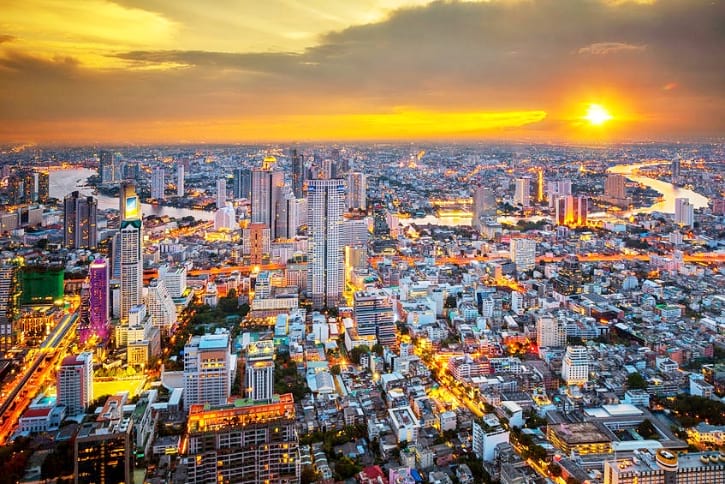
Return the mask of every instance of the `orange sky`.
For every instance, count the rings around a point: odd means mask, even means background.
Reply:
[[[608,141],[654,139],[689,139],[723,135],[725,125],[723,90],[725,83],[725,2],[692,0],[494,0],[478,2],[428,2],[424,0],[293,1],[216,0],[213,5],[195,1],[135,0],[4,0],[0,20],[0,142],[122,143],[131,142],[201,142],[420,139],[522,139],[564,141]],[[596,127],[582,119],[591,103],[601,104],[613,115],[613,120]]]

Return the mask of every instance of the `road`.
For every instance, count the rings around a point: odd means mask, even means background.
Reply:
[[[66,315],[42,343],[35,358],[24,375],[9,393],[6,399],[0,406],[0,446],[4,445],[11,434],[19,418],[40,389],[44,386],[61,360],[66,354],[66,350],[75,335],[74,329],[78,318],[78,312],[73,312]]]

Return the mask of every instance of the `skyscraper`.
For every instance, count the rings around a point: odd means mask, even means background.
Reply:
[[[109,151],[104,151],[99,152],[99,175],[102,184],[111,183],[115,181],[115,172],[114,159],[113,154]]]
[[[248,245],[248,252],[250,256],[250,263],[254,265],[263,264],[264,259],[269,257],[271,248],[270,230],[264,223],[252,223],[244,231],[244,241],[245,245]]]
[[[185,169],[183,163],[177,163],[176,168],[177,166],[177,179],[176,183],[177,193],[177,197],[183,197],[185,193]]]
[[[355,292],[353,298],[354,303],[353,308],[353,313],[357,328],[358,334],[362,336],[375,336],[380,344],[387,346],[393,345],[396,341],[393,307],[391,296],[381,291],[367,290]]]
[[[347,175],[348,190],[347,205],[349,210],[366,210],[366,187],[367,189],[366,177],[363,173],[357,172],[352,172]]]
[[[236,168],[233,173],[233,194],[234,198],[239,199],[241,198],[250,199],[251,197],[252,175],[251,170],[244,168]]]
[[[158,166],[153,169],[152,173],[151,184],[151,199],[161,200],[165,198],[165,171],[163,167]]]
[[[675,198],[675,213],[674,220],[675,224],[679,225],[683,227],[692,227],[694,222],[694,206],[690,203],[688,198]]]
[[[64,198],[64,243],[66,247],[75,249],[80,248],[94,249],[97,245],[97,203],[95,198],[91,196],[85,197],[81,197],[78,191],[75,191]]]
[[[66,406],[68,415],[76,415],[86,410],[89,404],[93,399],[93,352],[83,352],[78,355],[66,356],[62,362],[57,374],[57,400],[58,404]]]
[[[473,194],[473,212],[472,225],[479,230],[483,221],[488,217],[496,216],[496,197],[492,188],[480,186],[476,188]]]
[[[49,197],[50,182],[49,180],[50,176],[48,171],[35,171],[34,175],[35,177],[35,188],[33,196],[33,201],[44,203],[48,201]]]
[[[544,201],[544,181],[543,168],[539,167],[537,170],[537,190],[536,201],[540,203]]]
[[[224,208],[226,205],[227,192],[226,179],[224,178],[219,178],[216,182],[216,205],[217,209]]]
[[[540,314],[536,316],[537,344],[540,347],[564,347],[567,341],[566,326],[564,320],[557,318],[550,314]]]
[[[105,341],[109,335],[109,265],[107,259],[99,258],[94,261],[90,266],[89,271],[90,294],[89,299],[89,321],[91,334],[96,335],[101,341]]]
[[[245,385],[247,397],[255,401],[260,401],[267,402],[271,401],[274,389],[274,342],[271,340],[263,340],[255,343],[250,343],[247,349],[245,361]]]
[[[232,355],[229,334],[208,334],[200,336],[193,336],[184,349],[184,400],[185,408],[198,404],[222,405],[226,403],[231,391],[231,387],[236,371],[236,356]]]
[[[671,184],[678,184],[680,180],[681,164],[680,159],[674,159],[671,163]]]
[[[284,185],[284,173],[276,168],[276,159],[273,157],[265,157],[262,168],[255,168],[252,172],[251,202],[251,223],[263,223],[270,229],[272,241],[277,238],[276,230],[277,226],[276,222],[278,206],[281,198],[281,190]]]
[[[586,226],[588,210],[588,197],[576,197],[569,195],[567,196],[557,196],[555,199],[555,220],[558,225],[581,226]]]
[[[292,188],[296,198],[303,198],[304,194],[303,192],[306,179],[306,173],[304,155],[298,152],[296,148],[290,151],[290,155],[292,166]]]
[[[536,257],[536,243],[534,240],[521,238],[517,238],[510,241],[510,258],[515,263],[517,272],[524,272],[532,269],[535,267]]]
[[[626,199],[626,191],[625,184],[626,180],[624,176],[620,174],[608,174],[605,184],[605,189],[604,194],[608,197],[617,200],[621,200]]]
[[[525,177],[521,178],[516,178],[515,184],[514,205],[520,205],[525,208],[529,207],[531,199],[530,193],[530,189],[531,179],[529,177]]]
[[[18,269],[15,263],[8,260],[6,261],[0,261],[0,351],[6,352],[14,347],[14,329],[13,325],[16,311],[18,310],[17,303]]]
[[[143,227],[139,200],[133,184],[125,183],[121,185],[121,196],[120,257],[120,316],[121,320],[127,320],[130,308],[142,303],[143,265]]]
[[[163,279],[152,279],[149,283],[147,290],[146,300],[146,304],[154,326],[157,327],[162,334],[168,334],[177,322],[177,311],[176,306]]]
[[[344,280],[344,271],[343,248],[340,243],[341,230],[345,208],[346,187],[344,179],[327,179],[325,180],[309,180],[308,185],[308,228],[309,232],[308,249],[308,289],[314,308],[331,307],[337,306],[342,299]]]

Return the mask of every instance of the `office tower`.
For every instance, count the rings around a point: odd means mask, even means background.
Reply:
[[[108,397],[99,414],[94,419],[81,424],[73,441],[74,451],[74,483],[123,484],[130,484],[134,483],[133,468],[134,452],[132,434],[135,422],[133,413],[124,411],[124,406],[128,403],[126,392]]]
[[[268,260],[271,249],[271,231],[264,223],[251,223],[243,233],[243,242],[245,246],[245,254],[250,254],[250,264],[256,265],[263,264],[266,258]]]
[[[63,360],[57,374],[57,404],[66,406],[68,415],[76,415],[84,412],[93,399],[93,352],[84,352],[77,355],[67,356]]]
[[[140,173],[140,164],[137,162],[128,162],[124,164],[123,171],[123,179],[133,181],[138,181]]]
[[[182,450],[181,464],[184,469],[183,481],[192,484],[203,484],[211,482],[231,482],[243,484],[271,483],[282,484],[297,484],[301,475],[298,435],[296,429],[295,406],[292,394],[284,394],[275,397],[270,403],[252,404],[242,401],[232,404],[207,407],[195,405],[190,409],[186,434],[184,440],[187,444]]]
[[[510,240],[510,258],[515,263],[517,272],[523,272],[531,270],[535,267],[536,259],[536,241],[528,239],[519,238]]]
[[[218,208],[215,213],[214,220],[214,230],[219,231],[225,230],[227,231],[231,231],[239,229],[239,226],[236,220],[236,212],[230,201],[225,203],[227,204]]]
[[[18,269],[15,263],[8,260],[0,261],[0,352],[5,353],[14,347],[14,327],[13,323],[18,309]]]
[[[604,195],[612,199],[619,200],[626,199],[626,191],[625,184],[626,180],[624,176],[620,174],[608,174],[605,184]]]
[[[544,201],[544,179],[543,170],[540,166],[537,170],[537,190],[536,201],[540,203]]]
[[[304,197],[304,184],[306,180],[306,173],[304,155],[295,149],[290,150],[290,155],[292,166],[292,187],[295,197],[299,199]]]
[[[277,207],[275,214],[275,231],[277,239],[293,239],[297,234],[297,230],[300,225],[300,220],[301,200],[296,199],[292,189],[289,185],[284,185],[280,189]]]
[[[562,362],[562,366],[561,375],[566,385],[582,385],[588,382],[589,368],[589,356],[586,347],[582,346],[568,346]]]
[[[369,229],[370,221],[368,217],[357,217],[355,218],[344,218],[342,227],[340,243],[341,246],[355,246],[359,247],[364,246],[366,247],[370,236]]]
[[[344,280],[343,248],[340,243],[346,192],[345,180],[339,179],[329,180],[309,180],[308,185],[308,288],[314,309],[325,307],[336,307],[342,299]]]
[[[219,178],[216,182],[216,206],[218,209],[226,206],[227,191],[226,182],[226,178]]]
[[[177,320],[177,311],[176,306],[165,284],[163,279],[152,279],[147,289],[146,304],[148,311],[151,316],[153,325],[158,328],[162,334],[168,334],[176,324]]]
[[[233,195],[235,199],[245,198],[246,199],[251,199],[252,174],[250,169],[242,168],[236,168],[233,173]]]
[[[176,183],[177,193],[177,197],[183,197],[185,193],[185,169],[183,163],[177,163],[176,167],[177,169],[177,178]]]
[[[671,183],[673,184],[677,184],[680,182],[681,162],[679,159],[676,159],[671,162]]]
[[[353,298],[353,314],[357,329],[358,334],[362,336],[375,336],[380,344],[387,346],[395,345],[396,339],[394,320],[393,305],[391,297],[383,291],[375,290],[367,290],[355,292]]]
[[[183,297],[187,289],[187,271],[186,267],[182,265],[178,266],[173,266],[166,264],[159,266],[158,273],[158,277],[163,281],[170,296],[174,299]]]
[[[515,184],[514,205],[521,205],[524,209],[530,206],[531,197],[530,196],[530,189],[531,179],[528,177],[524,177],[522,178],[516,178]]]
[[[476,188],[473,194],[473,213],[472,224],[475,228],[480,229],[485,219],[496,215],[496,197],[492,188],[480,186]]]
[[[536,316],[537,344],[538,347],[551,347],[556,348],[566,346],[567,337],[565,320],[555,317],[550,314],[540,314]]]
[[[366,177],[363,173],[357,172],[353,172],[348,174],[347,178],[348,188],[347,206],[349,210],[366,210],[366,194],[367,184]]]
[[[266,157],[261,168],[256,168],[252,171],[251,204],[251,223],[263,223],[270,228],[270,235],[272,240],[277,239],[276,224],[278,206],[281,196],[281,190],[284,185],[284,173],[276,168],[276,159],[273,157]]]
[[[224,405],[229,397],[236,370],[236,357],[231,354],[230,338],[228,334],[207,334],[200,336],[193,336],[184,349],[184,404],[186,409],[196,404]]]
[[[254,343],[250,343],[246,351],[245,366],[245,386],[247,398],[251,399],[258,402],[271,402],[274,389],[274,342],[271,340],[264,340]]]
[[[675,224],[679,225],[683,227],[692,227],[694,222],[694,206],[690,203],[688,198],[675,198],[675,213],[674,220]]]
[[[41,203],[45,203],[49,200],[50,179],[49,172],[45,171],[37,171],[34,173],[35,181],[35,190],[33,200]]]
[[[91,196],[85,197],[80,196],[79,191],[75,191],[64,198],[64,243],[66,247],[74,249],[82,248],[93,249],[97,247],[97,202],[95,198]]]
[[[153,169],[152,173],[151,184],[151,199],[161,200],[165,198],[165,168],[158,166]]]
[[[89,316],[90,336],[94,335],[101,341],[106,341],[109,335],[109,265],[107,259],[99,258],[92,262],[89,268]]]
[[[120,289],[121,293],[120,308],[120,319],[126,320],[131,307],[140,304],[142,300],[143,266],[143,226],[141,218],[140,203],[133,184],[125,183],[121,185],[121,215],[120,238]]]
[[[113,154],[109,151],[104,151],[99,152],[99,175],[102,184],[111,183],[115,181],[115,174],[116,172],[114,164],[114,158]]]
[[[568,196],[557,196],[555,199],[555,220],[558,225],[578,226],[582,226],[586,225],[588,210],[588,197],[575,197],[570,195]]]

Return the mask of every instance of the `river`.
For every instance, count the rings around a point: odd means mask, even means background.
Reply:
[[[675,214],[675,200],[678,198],[685,198],[689,199],[689,203],[693,205],[695,209],[708,207],[709,198],[692,190],[678,187],[670,183],[648,177],[637,175],[637,170],[645,166],[670,163],[669,161],[663,161],[654,163],[626,164],[617,165],[608,169],[607,172],[624,175],[627,179],[651,188],[661,194],[662,200],[650,206],[638,208],[626,213],[626,217],[631,214],[658,212]]]
[[[82,185],[89,176],[96,174],[95,170],[84,168],[76,168],[67,170],[51,171],[49,185],[50,196],[61,200],[70,193],[76,190],[86,196],[94,195],[98,201],[99,210],[114,209],[119,210],[119,198],[95,193],[94,188]],[[198,220],[211,221],[215,218],[213,212],[191,209],[176,208],[167,206],[144,204],[142,206],[143,215],[167,216],[178,219],[188,216],[193,217]]]

